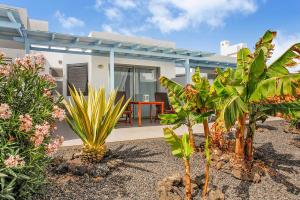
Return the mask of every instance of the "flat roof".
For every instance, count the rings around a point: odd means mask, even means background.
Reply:
[[[225,59],[224,56],[215,56],[216,54],[211,52],[191,50],[172,47],[167,47],[160,45],[148,43],[144,44],[137,42],[116,41],[105,38],[86,36],[79,36],[67,34],[44,31],[39,31],[27,30],[22,23],[17,8],[12,8],[0,7],[0,39],[5,40],[10,40],[22,44],[25,49],[29,50],[76,54],[106,56],[112,51],[114,51],[116,57],[122,57],[138,59],[156,59],[169,62],[184,63],[182,62],[188,59],[192,67],[198,65],[206,64],[209,67],[217,67],[221,66],[226,67],[236,67],[235,59],[230,60],[229,58]]]

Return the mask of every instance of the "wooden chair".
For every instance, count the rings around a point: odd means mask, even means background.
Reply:
[[[130,122],[129,123],[132,127],[133,123],[133,116],[132,105],[130,104],[129,103],[125,111],[123,112],[122,117],[126,117],[125,118],[124,122],[126,123]],[[122,104],[123,106],[128,99],[126,97],[126,92],[124,91],[117,91],[115,102],[117,102],[124,96],[123,104]]]
[[[155,95],[155,101],[158,102],[164,102],[164,113],[166,114],[170,114],[174,113],[174,111],[171,106],[169,102],[168,96],[167,93],[163,92],[156,92]],[[158,106],[157,104],[156,108],[156,112],[155,121],[158,119],[158,115],[161,114],[161,106]]]

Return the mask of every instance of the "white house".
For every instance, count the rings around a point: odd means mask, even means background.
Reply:
[[[240,43],[232,45],[231,46],[230,41],[226,40],[220,42],[220,55],[223,56],[236,57],[237,55],[237,53],[240,49],[248,47],[246,43]]]
[[[126,91],[127,96],[131,96],[136,100],[140,100],[146,94],[150,95],[150,100],[154,100],[154,93],[161,90],[158,81],[158,77],[162,75],[172,78],[176,78],[187,83],[191,80],[191,69],[196,66],[200,66],[203,73],[207,76],[213,73],[214,67],[235,67],[235,59],[227,56],[216,55],[210,52],[192,50],[176,48],[176,43],[170,41],[166,41],[130,36],[119,35],[111,33],[101,32],[92,32],[87,36],[76,36],[68,34],[49,32],[48,27],[48,22],[29,18],[26,8],[18,8],[0,4],[0,50],[4,52],[8,60],[23,56],[28,53],[42,52],[46,59],[46,71],[50,73],[56,78],[59,90],[64,96],[68,96],[68,84],[73,84],[78,88],[86,92],[88,83],[97,88],[102,87],[109,89],[116,89]],[[184,69],[183,74],[175,74],[178,68]]]

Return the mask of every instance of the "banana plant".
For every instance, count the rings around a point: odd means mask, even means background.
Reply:
[[[236,157],[242,159],[246,158],[251,161],[253,158],[253,143],[257,119],[265,118],[269,113],[274,112],[279,109],[287,115],[296,117],[299,109],[295,109],[293,103],[299,99],[300,92],[299,88],[300,78],[300,73],[289,73],[288,68],[297,65],[296,59],[299,61],[300,55],[300,43],[294,44],[282,55],[276,60],[268,66],[267,62],[271,57],[274,46],[272,42],[277,33],[272,31],[267,31],[263,36],[256,44],[254,52],[252,52],[247,48],[242,48],[237,55],[237,68],[232,73],[229,81],[222,82],[222,78],[217,78],[214,82],[213,87],[214,91],[220,98],[223,103],[219,117],[224,120],[226,128],[233,126],[237,120],[238,126],[236,134],[236,146],[235,151]],[[245,128],[247,114],[249,117],[249,128]],[[246,144],[243,138],[246,132]]]
[[[197,68],[192,78],[194,84],[189,84],[185,86],[185,87],[165,77],[161,77],[160,80],[161,85],[167,89],[171,105],[174,110],[175,114],[163,114],[159,116],[161,120],[161,124],[174,125],[173,130],[185,124],[188,128],[190,143],[193,149],[195,149],[195,143],[193,133],[193,126],[199,123],[203,123],[206,138],[209,134],[209,129],[207,117],[213,113],[212,106],[212,102],[209,94],[210,86],[208,80],[200,76],[200,70],[201,69]]]
[[[107,101],[105,92],[105,88],[100,88],[98,91],[90,86],[89,85],[88,92],[88,97],[86,98],[81,91],[77,91],[75,87],[70,88],[71,97],[69,101],[65,100],[63,102],[68,111],[71,116],[66,119],[70,127],[71,127],[75,134],[77,134],[83,143],[83,153],[82,157],[83,161],[92,162],[99,162],[103,157],[106,151],[105,141],[115,126],[122,114],[125,110],[128,103],[129,103],[130,99],[129,99],[123,104],[124,98],[123,96],[119,101],[115,102],[116,96],[116,92],[112,91]]]
[[[205,146],[205,155],[206,159],[205,174],[205,180],[202,192],[202,196],[204,200],[205,198],[208,190],[209,178],[209,172],[211,160],[210,157],[210,141],[209,137],[206,137]]]
[[[163,128],[165,141],[171,146],[172,154],[177,157],[184,160],[185,170],[185,188],[186,200],[191,200],[192,197],[191,192],[191,188],[190,169],[190,158],[193,152],[193,148],[189,142],[189,136],[188,134],[184,134],[181,138],[177,136],[173,129],[167,127],[168,128]]]

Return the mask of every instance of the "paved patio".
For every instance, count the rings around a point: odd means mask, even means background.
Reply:
[[[142,128],[137,126],[137,121],[134,121],[134,126],[126,125],[123,123],[119,123],[115,129],[111,133],[106,142],[114,142],[130,140],[146,139],[153,138],[158,138],[163,137],[163,133],[162,129],[167,126],[160,125],[158,121],[150,123],[148,119],[144,119]],[[80,145],[82,144],[81,140],[75,135],[66,122],[60,122],[56,125],[58,126],[57,134],[64,136],[65,140],[63,146],[67,146]],[[195,134],[203,134],[203,128],[202,123],[198,125],[194,126],[194,130]],[[176,130],[176,134],[180,135],[187,132],[187,129],[184,125]],[[268,119],[268,121],[279,120],[281,119],[273,117]]]

